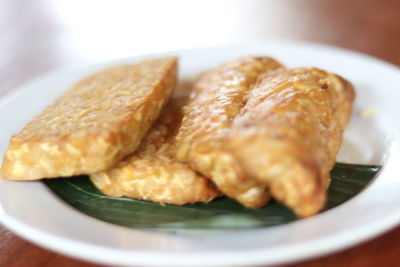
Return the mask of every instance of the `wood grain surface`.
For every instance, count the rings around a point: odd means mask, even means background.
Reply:
[[[338,46],[366,53],[400,66],[400,0],[291,0],[269,1],[222,1],[215,8],[225,9],[226,14],[232,13],[232,17],[237,17],[238,22],[234,27],[224,26],[217,32],[212,32],[212,24],[205,24],[204,29],[204,37],[210,30],[210,40],[203,42],[193,34],[191,40],[186,40],[185,47],[238,42],[243,38],[254,40],[260,40],[281,38],[317,42]],[[154,40],[145,38],[146,34],[138,28],[132,27],[132,37],[120,35],[113,46],[106,42],[102,42],[103,38],[107,38],[107,27],[97,34],[96,25],[102,22],[102,14],[95,14],[97,9],[93,9],[95,21],[85,20],[84,15],[79,13],[85,7],[89,11],[96,1],[58,1],[42,0],[34,1],[12,0],[0,0],[0,96],[9,93],[17,86],[39,74],[78,61],[102,60],[132,54],[145,52],[146,45]],[[349,249],[326,256],[289,265],[285,267],[338,266],[395,266],[400,259],[400,228],[396,228],[379,237]],[[31,266],[35,267],[58,266],[98,266],[60,255],[27,242],[0,226],[0,266]],[[176,43],[166,42],[168,48],[153,45],[149,52],[180,47],[183,39],[176,37]],[[128,19],[119,22],[127,28],[131,27]],[[172,8],[179,8],[179,1],[165,1],[177,6]],[[213,13],[209,18],[215,18],[214,23],[218,23],[218,16]],[[125,47],[117,46],[124,41],[129,44]],[[214,5],[209,1],[200,1],[205,5]],[[96,49],[91,49],[91,42],[97,43]],[[113,28],[109,28],[108,33],[113,34]],[[136,51],[128,54],[128,48]],[[128,4],[122,0],[119,5]],[[123,10],[125,6],[119,6],[119,10]],[[85,37],[93,32],[90,38]],[[191,8],[185,3],[185,8]],[[103,6],[103,11],[108,8]]]

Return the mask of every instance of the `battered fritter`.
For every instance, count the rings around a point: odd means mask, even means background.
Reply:
[[[343,131],[351,113],[351,104],[354,98],[354,91],[352,85],[340,77],[315,68],[298,68],[296,69],[283,69],[263,76],[248,95],[247,102],[233,121],[230,129],[212,143],[206,141],[198,145],[205,150],[212,149],[217,156],[211,165],[215,169],[227,160],[221,160],[224,156],[237,164],[236,168],[243,172],[247,180],[255,181],[267,185],[273,197],[288,206],[300,217],[310,216],[321,210],[325,203],[326,197],[326,190],[329,184],[329,173],[335,162],[335,157],[341,144]],[[228,179],[221,174],[219,179]]]
[[[187,164],[178,162],[175,158],[176,150],[176,138],[182,118],[182,107],[187,101],[187,97],[177,92],[171,99],[159,118],[148,133],[138,149],[133,155],[118,164],[118,166],[108,171],[90,175],[92,181],[104,194],[115,197],[127,197],[167,204],[183,205],[198,202],[208,202],[221,194],[210,181],[201,175],[192,170]]]
[[[84,174],[89,174],[105,170],[114,166],[123,158],[134,151],[147,131],[158,116],[160,111],[169,98],[177,80],[177,58],[171,58],[146,60],[137,64],[113,67],[94,74],[76,84],[24,127],[20,133],[12,137],[10,143],[3,160],[2,171],[2,178],[13,180],[27,180]]]
[[[231,127],[232,121],[244,105],[251,86],[256,82],[258,76],[283,67],[284,66],[272,58],[262,57],[244,57],[232,61],[202,75],[195,84],[194,91],[190,103],[186,106],[181,128],[177,137],[178,147],[177,158],[182,161],[188,162],[191,167],[208,177],[215,183],[219,190],[226,195],[235,199],[247,207],[258,208],[266,204],[269,199],[269,195],[266,185],[254,179],[248,179],[236,160],[228,155],[213,149],[218,147],[219,135]],[[199,145],[204,143],[208,145]]]

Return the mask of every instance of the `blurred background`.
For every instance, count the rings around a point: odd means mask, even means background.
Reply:
[[[323,0],[147,0],[20,0],[0,0],[0,97],[25,81],[39,74],[53,69],[83,61],[98,61],[131,56],[139,54],[186,48],[257,42],[270,39],[284,39],[320,42],[345,47],[374,55],[400,65],[400,53],[390,53],[399,49],[400,45],[399,17],[400,5],[398,0]]]
[[[25,82],[43,73],[69,65],[94,62],[155,52],[188,48],[260,42],[273,39],[285,39],[291,41],[317,42],[351,49],[375,56],[400,66],[400,1],[396,0],[141,0],[0,0],[0,98],[9,93]],[[389,259],[397,259],[400,251],[400,227],[384,236],[350,250],[330,256],[310,261],[300,266],[375,266],[392,266]],[[0,226],[0,266],[82,266],[82,263],[45,250],[24,241]],[[381,265],[386,261],[389,265]]]

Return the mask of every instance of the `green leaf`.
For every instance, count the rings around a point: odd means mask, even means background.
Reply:
[[[53,192],[71,206],[88,215],[107,222],[137,228],[184,228],[245,229],[278,225],[288,223],[299,219],[291,211],[279,203],[273,202],[261,209],[255,210],[246,208],[229,198],[221,197],[207,204],[202,203],[182,206],[167,205],[163,206],[155,203],[125,198],[114,198],[102,195],[86,176],[79,177],[58,179],[50,179],[43,181]],[[380,170],[379,166],[337,163],[331,174],[331,182],[328,194],[328,200],[325,210],[335,207],[350,199],[364,189]]]

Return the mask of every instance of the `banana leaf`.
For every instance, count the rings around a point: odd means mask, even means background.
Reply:
[[[273,202],[258,210],[249,209],[226,197],[220,197],[207,204],[201,203],[181,206],[169,205],[162,205],[155,203],[125,198],[114,198],[103,195],[91,182],[87,176],[78,176],[73,178],[49,179],[44,181],[51,191],[67,203],[83,213],[104,221],[125,226],[139,228],[164,228],[168,229],[185,228],[210,229],[245,229],[274,226],[291,222],[300,219],[291,211],[279,203]],[[331,182],[328,193],[328,200],[323,212],[339,205],[355,196],[368,185],[380,170],[380,166],[337,163],[331,173]]]

